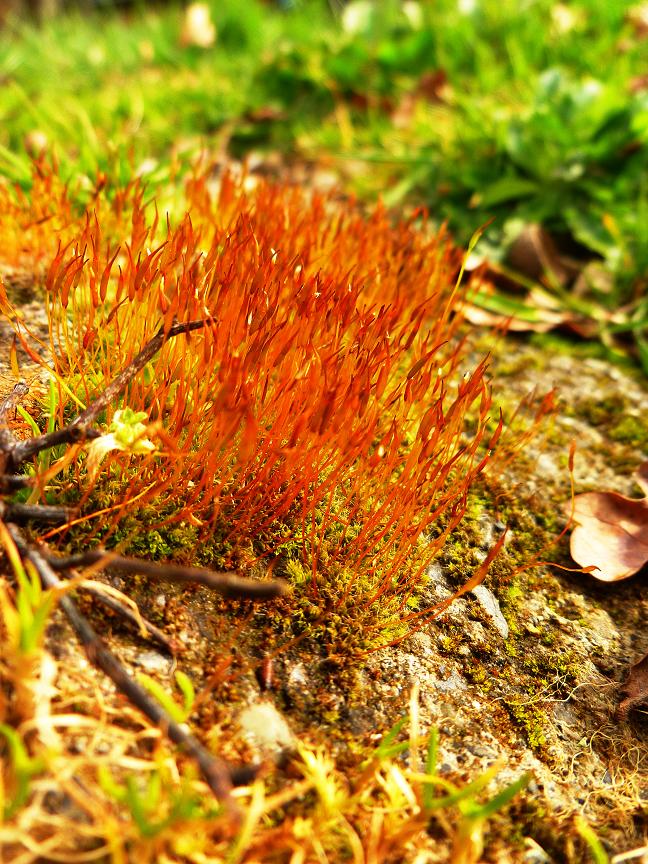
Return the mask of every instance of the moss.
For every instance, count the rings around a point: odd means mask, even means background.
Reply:
[[[530,354],[518,354],[517,356],[513,355],[512,359],[498,359],[497,372],[498,377],[511,377],[516,376],[526,371],[531,371],[540,369],[542,365],[540,360],[536,355]]]
[[[513,640],[507,640],[505,644],[505,650],[508,656],[512,658],[517,657],[519,652],[517,646]]]
[[[494,683],[493,679],[484,666],[475,666],[471,671],[468,677],[471,682],[479,687],[480,691],[484,694],[488,694],[494,690]]]
[[[639,417],[628,415],[624,417],[608,431],[609,436],[612,440],[645,450],[648,450],[648,412],[645,412]]]
[[[501,700],[509,716],[522,731],[530,747],[546,761],[552,760],[547,745],[550,733],[548,715],[545,705],[548,690],[554,694],[567,694],[581,676],[581,660],[575,651],[565,650],[564,642],[553,631],[537,630],[530,623],[525,626],[524,604],[538,577],[532,572],[519,571],[500,596],[500,604],[507,620],[511,623],[509,635],[503,646],[504,653],[512,662],[502,664],[502,647],[494,651],[483,650],[477,655],[472,651],[469,661],[464,664],[463,674],[486,695],[498,687]],[[558,580],[545,573],[542,577],[542,588],[547,607],[557,606],[560,588]],[[460,636],[456,641],[446,640],[448,648],[456,651]],[[513,687],[515,695],[510,694]]]
[[[581,399],[574,403],[567,413],[585,420],[590,425],[601,428],[610,440],[636,448],[648,449],[648,412],[644,411],[638,414],[630,413],[637,409],[623,393],[614,392],[603,395],[599,395]]]
[[[188,550],[191,546],[191,540],[183,536],[183,526],[179,526],[178,529],[162,533],[158,530],[140,531],[132,535],[128,535],[127,551],[132,554],[147,558],[151,560],[160,560],[169,559],[180,549]],[[120,538],[117,534],[116,539],[118,546]]]
[[[312,573],[306,570],[302,562],[289,557],[285,564],[284,573],[292,585],[299,588],[306,586],[312,580]]]
[[[503,599],[509,605],[513,607],[519,603],[524,597],[524,593],[518,581],[518,583],[509,586]]]
[[[183,505],[181,501],[163,505],[149,504],[123,518],[109,542],[129,553],[156,560],[170,559],[226,569],[253,561],[260,572],[271,560],[274,574],[287,578],[294,589],[293,596],[265,614],[273,631],[289,638],[303,638],[351,662],[359,653],[404,637],[409,629],[402,616],[430,605],[423,577],[405,598],[392,589],[408,581],[401,565],[384,596],[376,598],[377,588],[395,567],[393,553],[387,552],[374,569],[364,561],[345,561],[345,546],[360,532],[360,524],[348,524],[344,510],[346,497],[336,492],[316,509],[312,525],[318,529],[317,550],[309,550],[309,540],[301,538],[300,504],[297,500],[294,512],[271,524],[261,533],[233,544],[226,516],[215,525],[208,540],[198,542],[200,530],[179,518]],[[485,549],[485,514],[495,514],[510,527],[510,542],[490,567],[489,585],[500,594],[512,635],[516,633],[516,603],[522,599],[521,587],[506,594],[517,569],[529,561],[558,526],[559,519],[554,508],[533,503],[533,508],[499,476],[482,478],[468,490],[464,520],[448,539],[439,558],[452,586],[460,587],[481,563]],[[126,482],[123,477],[108,477],[94,492],[88,509],[102,509],[123,498]],[[449,653],[457,650],[463,639],[450,635],[441,648]],[[433,528],[440,533],[446,529],[449,516],[445,514]],[[519,647],[511,640],[505,649],[515,657]],[[77,539],[82,546],[85,539],[82,528]],[[94,528],[94,541],[103,539]],[[327,527],[323,537],[319,534],[323,523]],[[410,562],[409,574],[414,572],[415,562]],[[480,607],[475,606],[475,614],[479,617]]]
[[[575,653],[555,645],[555,639],[540,640],[534,651],[528,651],[528,642],[522,637],[516,637],[506,642],[506,652],[516,658],[515,670],[507,669],[503,677],[515,685],[516,689],[522,688],[524,695],[519,699],[504,698],[504,704],[513,720],[524,730],[530,747],[547,759],[549,755],[546,751],[548,714],[542,707],[548,688],[553,688],[556,693],[567,694],[580,677],[580,660]]]
[[[626,410],[626,401],[622,394],[614,393],[605,397],[597,396],[584,398],[575,403],[569,413],[579,417],[594,426],[600,426],[608,423],[621,412]]]
[[[446,655],[456,655],[458,650],[465,641],[465,637],[460,628],[454,627],[450,632],[446,632],[441,635],[439,639],[439,646],[442,652]]]
[[[540,708],[526,704],[522,704],[509,700],[504,700],[504,704],[510,715],[520,727],[524,730],[526,739],[531,749],[538,753],[544,753],[547,742],[545,730],[546,716]]]

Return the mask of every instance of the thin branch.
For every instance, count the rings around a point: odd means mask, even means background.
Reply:
[[[68,425],[64,428],[47,433],[14,443],[7,451],[7,470],[16,470],[24,463],[40,452],[62,444],[71,444],[93,439],[100,437],[102,433],[98,430]]]
[[[29,488],[35,486],[34,478],[26,475],[10,475],[4,474],[0,476],[0,494],[10,493],[25,488]]]
[[[61,524],[69,521],[76,514],[76,510],[66,507],[47,505],[33,505],[17,503],[4,504],[0,501],[0,516],[3,520],[21,523],[28,521],[34,521],[46,524]]]
[[[29,387],[24,381],[20,381],[13,386],[12,390],[0,403],[0,423],[4,422],[6,415],[17,406],[20,401],[29,391]]]
[[[254,766],[242,766],[240,770],[231,771],[225,762],[209,753],[195,737],[174,721],[161,706],[138,684],[131,677],[115,656],[106,646],[69,596],[61,595],[59,602],[77,636],[81,642],[90,661],[107,675],[122,693],[175,743],[183,748],[199,765],[204,778],[216,797],[226,806],[231,815],[238,816],[238,811],[231,794],[233,779],[247,778],[255,772]],[[29,546],[17,525],[10,523],[6,526],[22,555],[33,564],[45,588],[59,588],[62,583],[44,556],[36,549]]]
[[[128,385],[131,381],[159,351],[167,340],[176,336],[204,328],[209,323],[215,323],[210,319],[200,319],[192,321],[173,325],[167,333],[161,328],[122,371],[118,373],[93,402],[69,424],[72,428],[77,427],[88,428],[99,416]]]
[[[131,381],[157,353],[168,339],[197,330],[214,323],[213,319],[201,319],[173,325],[167,333],[161,328],[133,359],[110,382],[91,404],[79,414],[64,428],[23,441],[19,441],[3,447],[3,443],[0,439],[0,453],[4,449],[7,454],[7,470],[15,470],[23,463],[42,451],[61,444],[75,443],[100,436],[100,432],[91,428],[92,423],[96,421],[99,416],[128,385]]]
[[[7,422],[8,416],[12,410],[15,410],[22,397],[26,395],[29,391],[28,385],[23,382],[19,382],[12,387],[12,391],[0,402],[0,453],[8,453],[18,441],[8,427]]]
[[[61,558],[41,549],[41,553],[51,567],[58,571],[99,564],[129,573],[135,573],[153,577],[163,581],[178,583],[194,583],[203,585],[227,597],[242,599],[265,600],[285,595],[288,591],[288,584],[283,580],[258,581],[232,573],[195,567],[185,567],[173,564],[159,563],[116,555],[99,549]]]
[[[127,606],[114,597],[91,585],[80,584],[78,589],[87,593],[130,623],[140,632],[143,626],[148,635],[172,655],[176,653],[176,645],[174,641],[142,615],[137,615]],[[66,578],[75,578],[77,574],[71,571],[65,571],[61,574]]]

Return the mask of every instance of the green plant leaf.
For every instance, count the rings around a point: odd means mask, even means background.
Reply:
[[[0,724],[0,732],[6,739],[9,750],[10,760],[15,782],[15,790],[11,799],[2,801],[4,818],[8,819],[15,815],[28,799],[31,779],[45,770],[47,761],[41,757],[31,758],[21,738],[16,730],[5,724]]]
[[[138,682],[152,695],[175,722],[182,723],[187,719],[187,715],[183,709],[166,690],[161,684],[148,675],[140,672],[137,676]]]
[[[431,777],[436,777],[438,751],[439,735],[437,727],[432,727],[429,732],[428,743],[425,766],[425,774]],[[434,786],[430,784],[424,784],[422,794],[423,810],[431,810],[434,798]]]
[[[488,819],[505,806],[523,789],[528,785],[532,777],[531,773],[525,773],[521,777],[514,781],[494,796],[494,797],[484,804],[476,806],[470,813],[470,817],[475,819],[482,820]]]
[[[183,709],[184,719],[188,718],[191,712],[195,699],[195,690],[192,681],[185,673],[178,669],[175,674],[176,683],[183,695],[184,702]]]
[[[479,204],[482,208],[489,208],[510,201],[528,197],[538,193],[538,184],[536,181],[516,176],[512,176],[499,179],[483,188],[478,192]]]
[[[609,864],[609,857],[596,833],[583,817],[578,816],[576,820],[576,831],[586,843],[592,856],[594,864]]]

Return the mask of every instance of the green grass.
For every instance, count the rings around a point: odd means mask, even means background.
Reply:
[[[265,101],[255,79],[264,62],[266,48],[281,53],[281,39],[306,47],[312,21],[273,14],[256,3],[239,4],[231,2],[214,3],[213,17],[218,31],[217,45],[211,50],[180,46],[182,11],[178,6],[129,14],[77,15],[62,16],[40,28],[16,23],[0,34],[0,66],[3,82],[0,110],[2,121],[0,168],[9,176],[24,182],[30,174],[24,138],[36,129],[44,133],[68,177],[84,174],[93,179],[97,170],[108,171],[113,181],[126,182],[145,160],[157,160],[166,168],[178,153],[212,143],[227,122],[238,121]],[[157,179],[166,179],[163,170]]]

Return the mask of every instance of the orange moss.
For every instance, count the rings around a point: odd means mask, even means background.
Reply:
[[[204,540],[224,524],[232,537],[255,538],[280,521],[293,527],[283,542],[299,542],[312,572],[311,589],[317,593],[319,555],[326,544],[326,560],[357,572],[372,586],[368,603],[397,594],[402,609],[421,574],[465,513],[467,490],[486,466],[503,424],[492,420],[486,358],[469,367],[464,340],[458,337],[464,293],[455,284],[461,258],[442,232],[435,236],[407,221],[393,226],[381,205],[366,219],[351,206],[289,188],[262,184],[250,191],[227,174],[217,184],[209,174],[200,174],[187,184],[187,214],[176,226],[147,215],[141,187],[132,184],[109,204],[100,194],[70,232],[71,215],[47,269],[46,284],[53,367],[58,378],[74,385],[76,396],[86,404],[162,326],[167,332],[175,322],[206,318],[205,329],[170,340],[123,396],[122,405],[147,412],[161,449],[140,459],[130,475],[123,507],[115,511],[112,532],[125,512],[152,502],[169,513],[169,502],[178,501],[173,519],[190,521]],[[430,540],[427,531],[443,517],[444,530]],[[128,457],[117,453],[109,464],[127,464]],[[341,604],[353,587],[353,578],[340,593]],[[61,389],[61,418],[70,397]]]
[[[34,167],[33,182],[30,192],[26,193],[16,184],[10,184],[4,178],[0,178],[0,231],[2,238],[2,248],[0,264],[17,268],[26,268],[38,275],[55,250],[58,243],[75,222],[66,187],[54,172],[43,162],[37,162]]]

